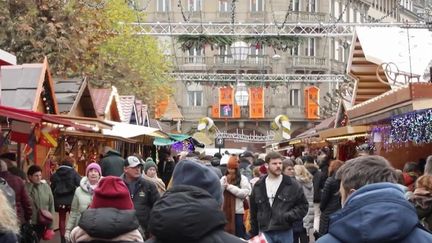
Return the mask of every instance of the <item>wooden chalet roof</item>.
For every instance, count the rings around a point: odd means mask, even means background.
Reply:
[[[160,120],[168,120],[173,121],[184,120],[184,118],[176,102],[173,97],[170,97],[168,103],[166,110],[162,116],[161,116]]]
[[[139,126],[139,120],[137,112],[137,108],[135,103],[136,101],[135,96],[131,95],[119,96],[120,100],[120,104],[123,115],[122,122],[133,124],[138,124]]]
[[[0,79],[1,83],[1,104],[6,106],[33,111],[38,111],[43,113],[58,114],[58,105],[54,90],[54,83],[51,76],[47,59],[46,57],[42,63],[37,63],[7,66],[1,66],[1,75]],[[42,97],[44,95],[50,97],[50,104],[46,105]],[[45,93],[46,90],[49,93]]]
[[[91,117],[96,118],[97,116],[95,107],[90,93],[90,89],[86,80],[82,78],[76,78],[74,79],[56,79],[55,84],[55,90],[58,103],[59,107],[59,112],[62,114],[76,115],[80,115],[86,117]]]
[[[107,115],[110,114],[109,120],[121,122],[123,115],[121,111],[119,96],[116,88],[113,85],[111,88],[107,88],[101,89],[91,88],[90,90],[92,98],[95,102],[95,108],[99,117],[108,118]]]

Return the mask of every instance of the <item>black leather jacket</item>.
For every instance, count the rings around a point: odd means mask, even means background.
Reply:
[[[282,181],[276,193],[274,201],[271,207],[267,196],[265,180],[267,176],[263,177],[255,184],[250,197],[250,210],[251,236],[254,236],[261,232],[277,230],[287,230],[293,227],[292,226],[293,222],[302,220],[307,213],[308,209],[308,202],[300,185],[294,180],[287,176],[283,175]]]

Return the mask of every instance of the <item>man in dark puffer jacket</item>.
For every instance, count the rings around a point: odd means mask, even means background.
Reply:
[[[149,228],[150,233],[156,236],[145,243],[174,243],[183,242],[206,243],[239,243],[244,241],[224,231],[226,220],[224,214],[221,210],[221,206],[223,201],[221,187],[218,177],[211,169],[194,161],[184,160],[178,163],[173,173],[173,187],[166,192],[154,206],[150,215]]]

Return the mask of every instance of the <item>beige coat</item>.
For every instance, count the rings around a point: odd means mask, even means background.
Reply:
[[[144,242],[144,241],[138,229],[136,229],[125,234],[117,236],[116,238],[108,239],[106,239],[94,238],[87,234],[83,229],[78,226],[72,230],[70,237],[72,243],[84,242],[88,242],[94,240],[102,240],[110,242]]]

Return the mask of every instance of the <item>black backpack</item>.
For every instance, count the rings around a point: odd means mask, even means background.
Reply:
[[[39,243],[39,240],[37,234],[34,230],[30,223],[23,223],[20,230],[20,237],[19,235],[20,241],[20,243]]]

